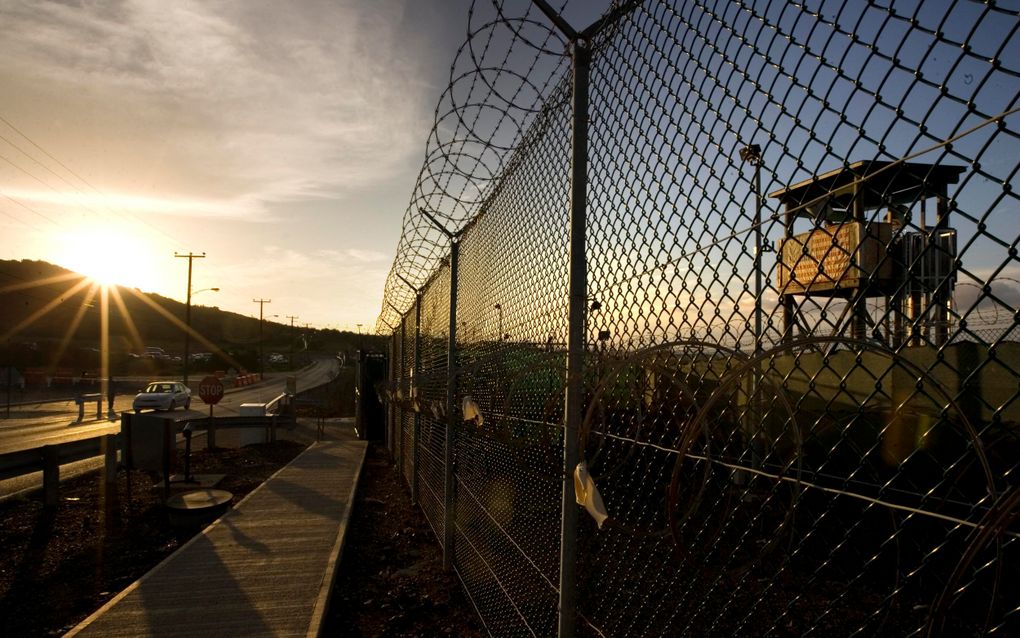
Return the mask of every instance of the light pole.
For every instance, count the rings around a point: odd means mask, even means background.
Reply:
[[[754,319],[754,356],[758,355],[763,351],[762,338],[762,251],[763,247],[762,230],[761,168],[762,162],[761,149],[756,143],[740,148],[739,153],[741,160],[754,166],[754,174],[752,187],[755,204],[754,228],[755,234],[754,272],[755,280]],[[760,362],[755,364],[752,379],[749,399],[750,417],[746,432],[751,450],[752,467],[759,468],[761,464],[761,455],[753,443],[757,433],[756,430],[762,427],[762,420],[764,416],[764,407],[760,391]],[[743,476],[740,480],[747,480]]]
[[[753,182],[753,194],[755,202],[755,217],[754,221],[755,239],[754,269],[755,275],[754,324],[754,351],[757,355],[762,350],[762,306],[761,302],[762,288],[762,269],[761,265],[762,251],[761,187],[760,175],[762,160],[760,147],[755,143],[741,148],[739,154],[741,160],[755,167]]]
[[[190,253],[184,254],[174,253],[175,258],[184,258],[188,259],[188,273],[186,302],[185,335],[183,365],[183,382],[186,387],[188,384],[188,372],[190,343],[191,321],[192,271],[193,260],[197,258],[205,258],[205,252],[198,254]]]
[[[271,299],[263,299],[253,299],[253,302],[260,304],[259,321],[259,368],[260,380],[264,380],[264,364],[263,331],[263,321],[264,317],[263,312],[264,305],[267,303],[271,303]]]

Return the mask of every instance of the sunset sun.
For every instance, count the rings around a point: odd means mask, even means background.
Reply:
[[[109,285],[120,285],[152,290],[158,279],[154,266],[153,249],[147,239],[116,227],[79,227],[58,233],[54,237],[54,249],[53,260],[60,265],[86,276],[100,284]]]

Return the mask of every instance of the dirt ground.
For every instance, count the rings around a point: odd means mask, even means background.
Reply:
[[[39,497],[8,501],[0,507],[0,635],[14,637],[55,636],[63,634],[186,542],[199,530],[173,530],[159,501],[160,491],[151,489],[154,479],[144,472],[132,470],[130,499],[128,489],[128,472],[120,471],[115,494],[104,495],[98,472],[62,482],[60,505],[51,511],[44,508]],[[195,473],[224,473],[228,475],[218,487],[233,492],[235,504],[303,450],[306,446],[286,440],[271,444],[246,446],[240,449],[199,450],[192,455],[192,468]]]
[[[398,476],[384,448],[373,444],[369,449],[360,481],[350,526],[330,606],[325,635],[351,637],[482,636],[486,633],[455,575],[443,571],[441,549],[431,528],[420,511],[411,505],[408,491]]]

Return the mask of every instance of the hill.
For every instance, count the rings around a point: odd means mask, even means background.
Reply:
[[[102,309],[100,289],[82,275],[43,261],[0,259],[0,365],[88,368],[98,368],[101,343]],[[115,372],[143,365],[135,362],[145,347],[159,347],[171,354],[171,362],[148,362],[146,373],[162,372],[162,368],[173,367],[172,357],[183,353],[185,304],[163,296],[130,288],[111,286],[109,290],[109,348],[111,365]],[[192,303],[191,327],[210,343],[192,338],[191,353],[222,351],[223,355],[207,362],[209,366],[258,368],[259,322],[257,318]],[[382,349],[386,344],[378,337],[331,330],[300,329],[266,320],[263,325],[263,347],[267,355],[272,351],[288,355],[293,341],[296,352],[354,353],[360,343],[371,349]]]

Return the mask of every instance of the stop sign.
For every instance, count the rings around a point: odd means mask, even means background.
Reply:
[[[200,382],[199,389],[199,396],[206,404],[213,405],[219,402],[222,398],[224,394],[224,387],[221,381],[216,376],[207,376]]]

